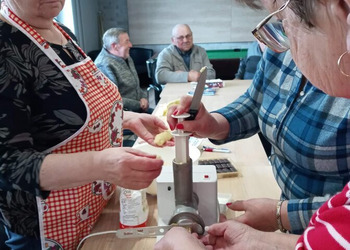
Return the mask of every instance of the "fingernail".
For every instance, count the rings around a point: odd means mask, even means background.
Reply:
[[[177,110],[175,110],[172,115],[177,115],[179,111]]]
[[[181,130],[185,128],[184,127],[183,124],[180,123],[176,125],[176,128]]]
[[[170,129],[170,130],[174,130],[174,126],[173,125],[169,125]]]
[[[232,205],[232,202],[228,203],[226,203],[226,206],[228,206]]]

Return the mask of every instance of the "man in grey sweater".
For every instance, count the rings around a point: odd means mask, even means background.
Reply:
[[[198,81],[200,73],[199,72],[202,67],[207,66],[208,68],[207,75],[207,79],[215,79],[215,71],[207,56],[205,49],[197,45],[193,45],[193,35],[190,27],[186,24],[177,24],[172,31],[172,44],[161,51],[157,58],[156,79],[159,84],[173,83],[178,82],[187,82]]]
[[[130,41],[128,33],[123,28],[111,28],[104,33],[103,38],[103,48],[95,60],[95,63],[100,70],[111,80],[117,85],[123,100],[124,109],[136,112],[146,112],[151,113],[152,111],[149,107],[146,91],[141,89],[138,76],[132,59],[129,54],[130,49],[133,45]]]

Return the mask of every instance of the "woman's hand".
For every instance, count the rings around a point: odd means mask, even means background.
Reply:
[[[103,151],[93,151],[70,154],[50,154],[45,158],[40,171],[40,184],[43,190],[55,190],[69,188],[87,184],[97,180],[105,180],[120,186],[131,189],[140,189],[148,187],[151,183],[161,172],[164,162],[154,154],[150,154],[127,147],[117,147],[101,150]]]
[[[278,227],[276,217],[276,212],[278,200],[269,199],[265,198],[261,198],[259,199],[253,199],[242,201],[236,201],[231,203],[227,205],[231,210],[238,211],[244,211],[245,213],[235,218],[238,221],[248,225],[256,229],[264,231],[274,231],[278,230]]]
[[[199,250],[206,249],[206,248],[197,238],[195,234],[191,234],[185,229],[181,227],[174,227],[166,233],[164,237],[158,242],[156,244],[154,248],[156,250]]]
[[[165,130],[168,130],[168,128],[161,119],[153,115],[146,114],[142,113],[138,113],[127,111],[123,113],[124,115],[123,127],[131,130],[138,136],[148,143],[153,146],[158,146],[154,142],[155,136]],[[169,141],[164,144],[164,146],[173,146],[175,142]]]
[[[100,179],[106,180],[122,187],[136,190],[148,187],[155,178],[158,177],[162,169],[164,163],[162,159],[157,159],[156,155],[152,155],[141,151],[126,147],[112,148],[106,149],[97,153],[95,158],[97,167],[101,170],[101,175]]]
[[[176,129],[174,128],[182,129],[193,134],[193,136],[201,138],[208,138],[217,140],[224,139],[228,136],[229,130],[229,126],[228,121],[224,117],[217,113],[210,114],[205,108],[203,104],[201,104],[196,117],[195,120],[189,121],[184,121],[178,124],[176,119],[171,116],[174,115],[180,115],[189,111],[190,105],[191,105],[192,97],[188,96],[185,96],[181,98],[179,105],[173,105],[169,107],[167,115],[167,120],[171,130]]]
[[[233,220],[229,220],[224,222],[214,224],[208,227],[207,232],[208,234],[201,238],[201,242],[206,245],[208,249],[228,249],[232,250],[251,249],[263,249],[257,246],[261,245],[260,238],[261,238],[260,234],[263,233],[252,228],[246,225]],[[209,248],[210,245],[213,248]]]
[[[265,232],[259,231],[239,222],[235,220],[229,220],[222,223],[214,224],[208,227],[207,232],[208,234],[204,236],[201,240],[204,245],[209,249],[252,250],[258,249],[262,250],[279,249],[294,249],[294,248],[299,237],[298,235],[275,233],[277,232]]]

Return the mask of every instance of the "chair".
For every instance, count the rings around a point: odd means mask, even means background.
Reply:
[[[102,50],[93,50],[87,53],[87,55],[92,59],[90,60],[94,61],[100,52]]]
[[[154,95],[155,103],[156,104],[159,102],[160,98],[160,93],[162,92],[163,86],[157,83],[155,75],[157,59],[157,55],[154,55],[154,56],[146,61],[147,67],[148,76],[152,81],[152,82],[147,89],[147,90],[149,94],[152,89],[154,91]]]
[[[132,47],[130,50],[130,57],[133,59],[136,70],[137,71],[140,82],[140,86],[146,89],[149,85],[150,79],[148,76],[146,61],[152,57],[154,53],[152,49],[143,48],[137,47]]]
[[[151,49],[136,47],[132,47],[129,52],[132,59],[134,63],[140,82],[140,86],[143,88],[149,87],[151,80],[148,76],[147,61],[147,60],[153,56],[153,50]],[[125,147],[132,147],[137,138],[137,137],[132,131],[128,130],[124,130],[123,133],[124,134],[123,145]]]
[[[219,78],[223,80],[227,80],[234,79],[235,77],[235,75],[238,70],[240,62],[240,58],[226,58],[224,59],[210,59],[210,61],[214,68],[216,72],[216,78]]]

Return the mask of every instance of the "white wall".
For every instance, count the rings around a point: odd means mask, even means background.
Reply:
[[[72,5],[74,16],[77,17],[75,21],[75,31],[79,43],[86,53],[87,52],[101,48],[101,38],[104,31],[112,27],[122,27],[127,28],[134,46],[150,48],[158,52],[170,43],[171,31],[172,27],[177,23],[188,23],[191,27],[194,33],[194,42],[202,46],[206,49],[223,49],[246,48],[250,42],[254,39],[251,31],[255,26],[267,13],[264,11],[255,11],[237,4],[235,0],[72,0]]]
[[[255,27],[267,14],[265,11],[256,11],[244,6],[240,5],[234,0],[138,0],[127,0],[128,6],[129,34],[134,44],[170,44],[171,30],[176,23],[188,23],[193,31],[195,43],[224,43],[253,41],[254,38],[251,32]]]
[[[128,17],[127,4],[127,0],[99,0],[99,7],[102,14],[103,24],[104,30],[106,30],[113,27],[121,27],[127,30],[128,30]]]

